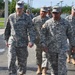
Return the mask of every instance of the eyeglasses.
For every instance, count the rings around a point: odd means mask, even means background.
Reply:
[[[46,11],[42,11],[42,12],[47,13]]]
[[[59,12],[51,12],[54,14],[59,14]]]

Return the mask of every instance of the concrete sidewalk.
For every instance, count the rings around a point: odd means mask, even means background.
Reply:
[[[6,50],[5,47],[5,42],[3,38],[4,29],[0,29],[0,50],[4,49],[5,50],[2,52],[0,52],[0,75],[8,75],[7,72],[7,51],[4,51]]]
[[[3,40],[3,35],[2,34],[4,33],[4,29],[0,29],[0,49],[4,49],[6,50],[1,53],[0,54],[0,75],[8,75],[7,61],[7,47],[5,45],[4,38]],[[25,75],[36,75],[37,66],[36,65],[35,54],[35,50],[36,46],[32,47],[34,48],[28,48],[29,56],[28,56],[27,69],[27,74]],[[69,64],[67,64],[68,68],[68,75],[75,75],[75,65]],[[48,74],[46,75],[50,75],[50,71],[48,69]]]
[[[0,29],[0,35],[4,33],[4,29]]]

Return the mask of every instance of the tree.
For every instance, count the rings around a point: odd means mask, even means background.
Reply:
[[[5,1],[4,0],[0,0],[1,3]]]
[[[4,1],[2,0],[0,0],[0,9],[4,9]]]
[[[62,8],[62,13],[69,13],[70,15],[71,11],[71,6],[66,6],[68,7],[65,6],[63,7]]]
[[[15,10],[16,0],[12,0],[12,2],[10,2],[9,7],[9,12],[10,10],[9,14],[14,12]]]

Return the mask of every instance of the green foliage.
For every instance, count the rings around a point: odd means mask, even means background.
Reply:
[[[69,6],[66,7],[65,5],[62,9],[62,13],[69,13],[70,15],[71,11],[71,7]]]
[[[1,3],[5,1],[4,0],[0,0]]]
[[[15,10],[16,0],[12,0],[12,2],[10,2],[9,6],[9,10],[8,8],[9,11],[9,14],[14,12]]]
[[[40,9],[41,8],[34,9],[33,7],[32,12],[32,13],[37,14],[35,13],[39,13]]]
[[[1,0],[0,3],[0,9],[4,9],[4,4],[3,0]]]
[[[25,12],[27,8],[27,4],[25,4],[24,7],[24,12]]]

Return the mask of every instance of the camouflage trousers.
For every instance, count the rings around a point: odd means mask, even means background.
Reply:
[[[51,71],[51,75],[67,75],[66,60],[66,53],[62,52],[63,53],[59,53],[49,52],[48,55],[48,60],[50,64],[49,67]]]
[[[42,52],[42,68],[47,67],[48,69],[48,62],[47,53],[43,51]]]
[[[17,75],[17,70],[18,68],[18,72],[21,74],[25,74],[26,72],[27,59],[28,55],[27,47],[16,47],[12,45],[9,45],[8,50],[8,68],[10,75],[14,74]],[[17,64],[16,66],[16,62],[17,60]]]
[[[42,68],[45,67],[49,66],[48,65],[48,61],[46,52],[43,51],[40,46],[37,46],[36,51],[36,61],[37,65],[41,65]]]

